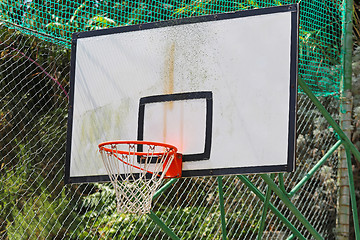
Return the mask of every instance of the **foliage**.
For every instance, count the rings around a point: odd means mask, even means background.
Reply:
[[[0,100],[1,106],[0,135],[1,139],[0,148],[1,159],[0,190],[0,238],[19,239],[44,238],[58,234],[67,228],[65,219],[72,215],[71,210],[71,202],[65,198],[62,181],[62,160],[65,150],[66,133],[67,101],[65,88],[60,89],[62,83],[68,86],[67,73],[62,71],[68,71],[68,51],[63,52],[63,48],[54,46],[29,36],[25,36],[18,32],[4,27],[0,24],[0,45],[1,55],[0,64],[2,68],[0,75]]]
[[[40,195],[33,195],[25,198],[24,197],[20,207],[16,208],[12,208],[13,221],[9,223],[7,230],[8,239],[30,239],[34,238],[39,239],[46,239],[50,238],[54,239],[59,233],[62,235],[67,230],[65,218],[70,216],[75,217],[75,214],[69,211],[68,206],[69,203],[65,196],[64,190],[54,199],[45,188],[42,192]]]
[[[2,188],[0,192],[0,206],[1,210],[0,219],[4,221],[1,227],[5,228],[7,222],[8,227],[2,231],[6,231],[9,239],[24,239],[39,238],[43,239],[55,236],[70,227],[66,222],[70,219],[75,218],[75,214],[71,210],[71,202],[66,198],[62,183],[62,175],[58,171],[62,169],[60,163],[53,163],[50,161],[54,156],[49,157],[49,152],[53,151],[53,148],[62,143],[60,136],[65,134],[58,134],[64,131],[64,126],[62,129],[55,125],[57,129],[51,129],[48,118],[55,112],[51,112],[40,122],[38,130],[42,137],[35,143],[42,146],[42,151],[39,151],[36,157],[31,156],[32,149],[40,147],[34,146],[32,142],[24,144],[18,144],[20,151],[15,159],[4,167],[8,170],[2,172],[6,173],[5,176],[1,176],[0,181]]]
[[[107,239],[116,239],[116,236],[125,236],[130,239],[162,239],[167,235],[146,216],[135,216],[130,214],[116,213],[116,207],[115,194],[111,185],[107,184],[95,184],[97,190],[93,193],[83,198],[82,203],[75,211],[84,213],[81,218],[85,225],[81,225],[76,231],[76,238],[84,239],[90,236]],[[207,239],[221,239],[221,235],[217,230],[221,228],[220,223],[220,209],[211,207],[217,204],[212,202],[212,204],[205,206],[195,204],[190,206],[183,206],[179,207],[173,206],[167,206],[166,209],[155,211],[155,214],[159,215],[162,219],[166,219],[164,223],[170,227],[179,236],[183,239],[200,239],[205,237]],[[258,227],[258,221],[252,221],[252,225],[248,224],[249,220],[257,217],[252,217],[247,214],[234,211],[230,213],[227,219],[228,224],[234,228],[229,234],[235,239],[245,232],[256,232]],[[176,190],[174,188],[170,191]]]
[[[140,217],[115,213],[115,197],[112,187],[107,184],[95,184],[93,189],[85,191],[79,190],[82,186],[64,188],[62,181],[62,171],[65,148],[67,108],[67,98],[63,91],[59,90],[59,85],[54,84],[54,78],[68,93],[69,79],[69,50],[31,37],[32,32],[22,29],[22,34],[17,30],[4,28],[0,24],[0,48],[1,52],[0,93],[0,154],[2,158],[0,164],[0,237],[5,239],[60,238],[74,239],[127,237],[131,239],[163,239],[167,236],[146,216]],[[196,16],[220,12],[240,10],[291,3],[296,1],[233,1],[221,2],[212,0],[198,1],[169,1],[165,4],[158,1],[83,1],[57,0],[51,1],[29,0],[23,1],[5,0],[0,2],[1,19],[62,39],[68,43],[72,32],[143,23],[174,18]],[[155,204],[154,212],[183,239],[219,239],[219,210],[217,209],[216,186],[208,179],[187,179],[180,181],[171,191],[161,196],[161,204]],[[313,80],[311,84],[314,89],[334,89],[330,92],[337,92],[334,82],[338,81],[340,69],[340,54],[341,24],[338,20],[341,13],[330,9],[339,9],[337,0],[328,5],[324,1],[311,14],[317,15],[318,8],[325,15],[330,16],[326,22],[322,23],[315,19],[314,24],[300,28],[300,39],[301,71],[302,76]],[[336,139],[328,141],[329,136],[333,137],[333,133],[317,110],[301,101],[300,95],[298,137],[299,159],[304,159],[298,167],[305,170],[294,174],[304,174],[323,154]],[[308,184],[312,187],[305,187],[293,200],[299,200],[301,206],[312,205],[319,209],[326,209],[332,221],[336,191],[335,181],[336,171],[336,160],[328,162]],[[227,193],[227,198],[237,202],[236,206],[226,205],[228,226],[233,226],[228,232],[235,240],[244,234],[258,231],[259,206],[253,207],[250,200],[238,197],[251,194],[233,184],[230,188],[236,191]],[[332,96],[320,98],[337,120],[337,104],[331,106]],[[327,230],[330,237],[334,223],[330,222]],[[68,192],[76,192],[77,195],[69,200]],[[286,189],[292,189],[294,181],[289,181]],[[165,197],[169,194],[176,197],[170,199]],[[236,209],[251,209],[244,212]],[[310,196],[305,199],[298,196]],[[304,1],[305,6],[311,1]],[[30,34],[24,37],[23,32]],[[179,202],[187,204],[179,206]]]

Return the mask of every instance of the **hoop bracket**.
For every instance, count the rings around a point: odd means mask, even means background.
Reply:
[[[175,158],[171,163],[165,175],[165,178],[180,178],[182,175],[182,154],[178,153],[176,153],[174,158]],[[165,162],[164,166],[167,165]],[[164,161],[167,162],[167,160]]]

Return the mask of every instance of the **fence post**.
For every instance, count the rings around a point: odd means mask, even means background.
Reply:
[[[352,209],[353,219],[354,224],[355,238],[356,240],[360,240],[360,230],[358,214],[357,206],[355,189],[354,184],[353,174],[352,170],[351,157],[351,153],[349,149],[348,144],[345,144],[345,148],[347,160],[348,167],[349,181],[350,192]]]
[[[293,204],[288,198],[284,192],[280,189],[268,175],[264,174],[260,174],[260,176],[265,182],[268,186],[282,201],[287,208],[293,213],[297,220],[301,222],[304,227],[308,230],[315,240],[323,240],[323,238],[322,237],[310,223],[301,213]]]
[[[353,0],[344,0],[343,5],[344,9],[343,20],[342,56],[343,71],[340,86],[340,126],[348,138],[351,139],[352,124],[352,95],[351,91],[352,85],[352,49],[353,45],[352,38],[352,28]],[[338,192],[337,209],[338,209],[337,216],[337,239],[349,239],[350,209],[350,201],[349,182],[346,153],[344,147],[342,146],[339,152],[338,181],[339,188]]]

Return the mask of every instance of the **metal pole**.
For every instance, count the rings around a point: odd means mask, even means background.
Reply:
[[[314,238],[318,240],[322,240],[323,238],[307,220],[300,212],[291,202],[287,197],[286,194],[283,193],[281,189],[277,187],[277,186],[274,182],[268,175],[264,174],[260,174],[260,175],[267,184],[282,201],[295,216],[311,234]]]
[[[153,197],[153,200],[157,198],[159,195],[160,197],[160,194],[170,187],[170,186],[178,180],[178,178],[173,178],[175,179],[172,179],[165,184],[156,192],[155,193]]]
[[[302,240],[306,240],[306,238],[289,222],[279,210],[270,203],[269,202],[269,207],[272,212],[284,223],[295,236]],[[265,197],[250,181],[247,177],[240,175],[238,175],[238,177],[260,200],[264,202],[265,201]]]
[[[280,189],[282,190],[284,194],[287,194],[285,195],[289,198],[291,197],[289,193],[286,191],[284,181],[284,175],[283,173],[279,173],[278,176]]]
[[[330,148],[330,149],[318,162],[304,177],[304,178],[300,180],[300,181],[287,195],[290,197],[300,190],[300,189],[313,175],[325,162],[342,143],[342,140],[339,140],[334,146]]]
[[[180,238],[159,218],[151,211],[148,215],[155,223],[156,224],[172,239],[175,240],[180,240]],[[170,187],[170,186],[178,180],[179,179],[176,178],[172,179],[163,186],[154,194],[153,199],[153,200],[160,196],[160,194]]]
[[[352,95],[351,91],[352,85],[352,50],[353,46],[352,37],[352,28],[353,0],[343,0],[344,11],[343,20],[342,57],[343,69],[343,75],[340,84],[340,127],[349,139],[351,135],[352,109]],[[347,163],[347,159],[345,149],[341,146],[339,153],[338,180],[339,192],[338,190],[337,209],[337,239],[341,240],[349,239],[350,209],[350,200],[349,181]]]
[[[342,85],[342,91],[351,91],[352,87],[352,66],[353,32],[353,9],[354,5],[353,0],[344,0],[343,3],[344,8],[345,12],[343,16],[343,35],[342,48],[343,70],[343,78],[341,83]]]
[[[167,225],[151,211],[148,215],[166,234],[172,239],[175,240],[180,240],[180,239]]]
[[[269,203],[271,195],[271,190],[268,185],[266,192],[264,204],[263,209],[262,215],[261,218],[260,225],[257,238],[259,240],[263,239],[262,238],[263,232],[265,226],[265,222],[267,214]],[[271,174],[271,179],[273,180],[275,175],[273,174]]]
[[[294,239],[295,235],[294,237],[294,234],[290,235],[286,240],[290,240]]]
[[[343,141],[347,143],[351,151],[357,160],[360,162],[360,153],[336,122],[325,108],[311,91],[301,77],[299,77],[298,82],[300,86],[307,95],[312,101],[316,107],[317,107],[324,117]]]
[[[360,240],[360,230],[358,214],[357,207],[356,197],[354,184],[352,168],[351,159],[351,154],[348,146],[345,144],[346,155],[347,159],[348,168],[350,193],[351,199],[351,204],[352,208],[353,218],[355,233],[355,238],[356,240]]]
[[[221,221],[222,235],[222,239],[225,240],[227,239],[227,233],[226,226],[225,213],[224,202],[223,191],[222,176],[218,176],[217,179],[218,183],[219,195],[219,201],[221,216]]]

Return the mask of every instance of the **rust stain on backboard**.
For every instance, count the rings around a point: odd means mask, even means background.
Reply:
[[[173,94],[174,92],[174,76],[175,56],[175,42],[173,42],[168,49],[166,55],[165,67],[164,82],[164,94]],[[166,142],[167,132],[167,111],[171,110],[173,107],[173,103],[171,102],[165,102],[164,107],[164,115],[163,124],[164,122],[163,131],[163,141]]]
[[[167,52],[166,60],[165,64],[166,64],[165,68],[164,85],[164,93],[166,94],[170,94],[174,93],[174,75],[175,55],[175,43],[173,42]]]

